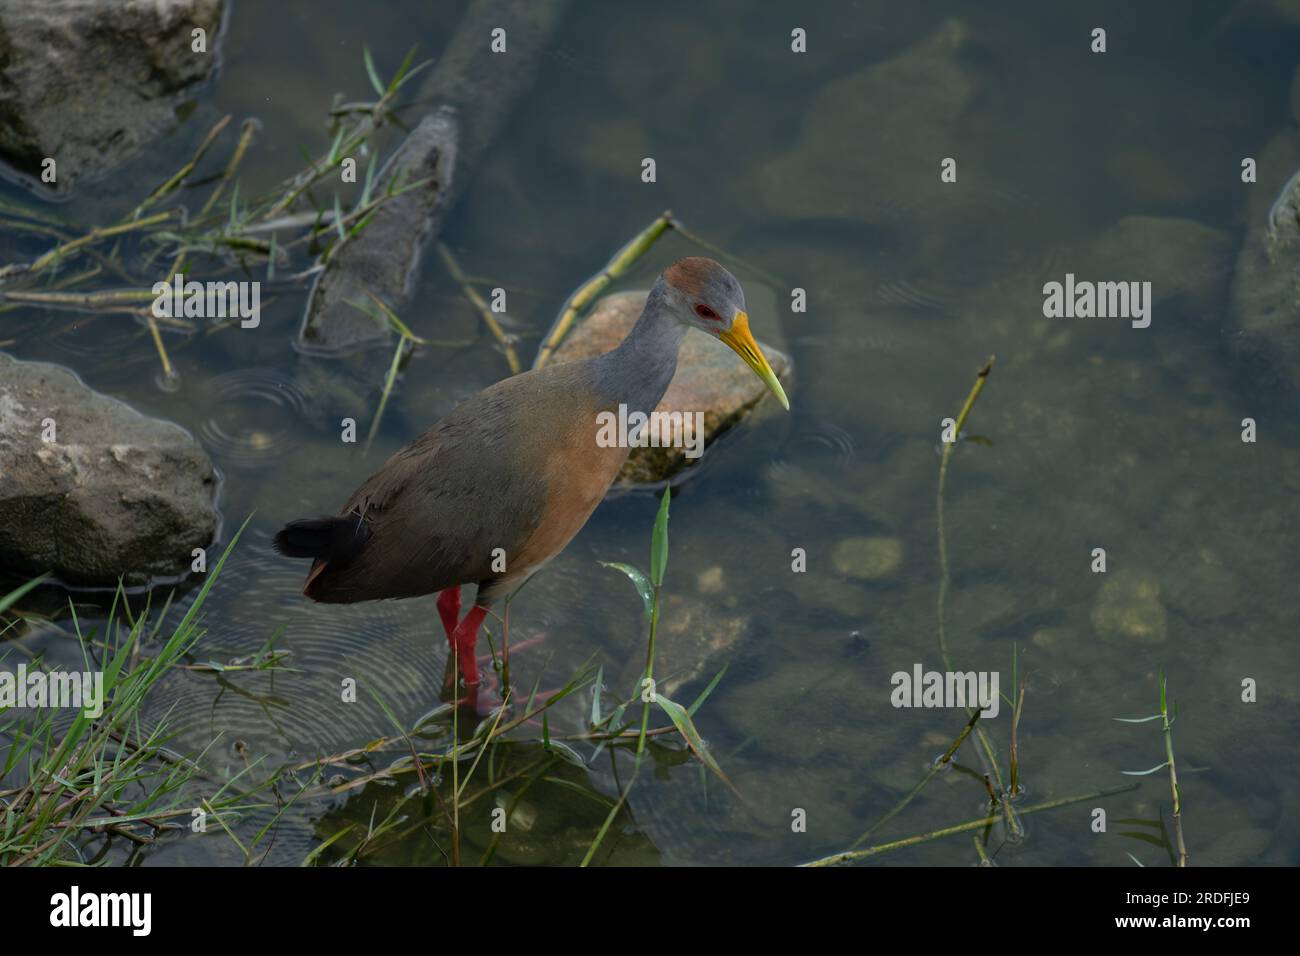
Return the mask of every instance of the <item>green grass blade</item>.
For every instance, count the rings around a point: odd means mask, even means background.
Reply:
[[[605,567],[620,571],[627,575],[636,588],[642,599],[645,614],[647,619],[651,616],[653,603],[653,588],[649,580],[644,573],[634,566],[625,563],[600,561],[599,563]]]
[[[380,80],[371,54],[367,46],[363,46],[363,59],[365,67],[369,80],[377,95],[381,97],[385,95],[385,88]]]
[[[671,489],[667,487],[664,492],[654,526],[652,541],[651,570],[651,581],[654,587],[661,586],[666,568],[668,552],[668,524]]]
[[[28,593],[37,587],[47,578],[43,575],[34,579],[19,587],[3,597],[0,597],[0,614],[2,614],[15,604]]]
[[[715,759],[702,738],[685,708],[662,695],[656,694],[656,701],[665,712],[686,741],[693,753],[731,789],[735,789],[731,782]]]

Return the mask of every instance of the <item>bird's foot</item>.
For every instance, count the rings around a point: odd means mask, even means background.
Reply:
[[[494,675],[486,674],[479,684],[464,687],[465,695],[457,701],[457,706],[475,713],[480,717],[492,716],[506,703],[499,689],[499,685]],[[532,713],[564,689],[555,688],[544,691],[525,691],[517,688],[509,694],[508,706],[512,709],[516,707],[523,708]],[[524,722],[540,729],[541,725],[533,718]]]
[[[455,701],[457,707],[482,717],[493,715],[502,706],[503,698],[500,689],[504,660],[499,651],[495,654],[490,653],[475,657],[474,684],[469,684],[467,674],[464,683],[458,682],[456,670],[449,659],[444,680],[445,700],[454,692],[460,692],[464,695]],[[509,696],[511,705],[525,705],[532,698],[534,708],[558,693],[559,689],[533,694],[517,680],[513,684],[513,691]],[[533,649],[545,642],[547,638],[546,632],[540,632],[531,637],[509,645],[510,657]]]

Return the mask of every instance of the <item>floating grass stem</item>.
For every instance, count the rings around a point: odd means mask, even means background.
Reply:
[[[1171,717],[1167,696],[1167,684],[1165,674],[1159,674],[1160,708],[1157,714],[1141,718],[1112,718],[1120,722],[1137,724],[1160,720],[1165,746],[1165,761],[1147,770],[1141,771],[1120,771],[1128,776],[1146,776],[1167,768],[1169,773],[1175,845],[1169,850],[1176,867],[1186,867],[1187,853],[1181,822],[1181,791],[1178,782],[1176,764],[1173,750],[1171,728],[1176,716]]]
[[[949,671],[954,670],[948,645],[946,622],[947,598],[951,583],[951,576],[947,543],[944,505],[947,475],[951,454],[970,414],[984,387],[996,358],[992,356],[976,372],[976,379],[954,423],[950,441],[945,441],[942,453],[936,499],[936,507],[940,572],[939,590],[937,600],[937,619],[940,648],[945,667]],[[1001,773],[991,742],[982,728],[977,728],[977,736],[984,754],[984,761],[996,778],[1000,790],[1003,786]]]
[[[974,728],[981,715],[980,710],[975,710],[962,730],[942,756],[932,764],[922,778],[895,806],[864,831],[850,846],[850,850],[856,850],[874,833],[905,809],[929,782],[935,776],[946,768]]]
[[[96,227],[86,234],[61,244],[43,254],[30,264],[11,264],[0,269],[0,277],[18,273],[37,273],[91,244],[106,238],[147,230],[162,223],[178,218],[181,214],[181,210],[175,209],[162,212],[149,217],[105,227]]]
[[[991,814],[984,817],[953,826],[942,828],[908,838],[857,850],[846,851],[812,861],[802,865],[808,867],[824,867],[858,861],[895,850],[927,843],[948,836],[988,827],[996,818]],[[1020,813],[1029,814],[1054,809],[1086,801],[1130,791],[1137,788],[1137,783],[1128,786],[1112,788],[1041,803],[1024,808]]]
[[[1176,765],[1172,744],[1171,725],[1167,696],[1166,678],[1163,672],[1160,676],[1160,701],[1162,724],[1169,774],[1172,803],[1172,813],[1177,850],[1177,867],[1186,867],[1187,853],[1181,820],[1181,791],[1178,783]]]
[[[1012,798],[1019,793],[1019,755],[1018,732],[1025,696],[1025,687],[1023,683],[1019,687],[1017,700],[1012,719],[1009,752],[1010,779],[1009,794]]]
[[[125,221],[136,221],[143,212],[179,188],[192,173],[220,134],[233,118],[228,113],[214,125],[200,144],[193,157],[164,183],[157,187],[143,200],[135,208],[127,217]]]
[[[258,127],[257,122],[251,119],[245,121],[241,127],[241,132],[234,151],[224,170],[216,188],[209,196],[200,211],[200,218],[206,216],[215,206],[226,187],[234,177],[250,145]]]

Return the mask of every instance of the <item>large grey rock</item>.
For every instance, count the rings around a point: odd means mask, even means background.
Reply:
[[[214,67],[218,28],[222,22],[223,0],[0,0],[0,156],[17,179],[34,188],[65,195],[78,180],[104,174],[176,121],[177,94],[208,77]],[[41,164],[47,156],[57,162],[57,184],[40,183]],[[207,53],[192,52],[192,30],[200,26],[207,32]]]
[[[662,413],[703,411],[704,415],[704,447],[706,451],[714,439],[746,417],[769,393],[766,387],[729,347],[706,334],[691,332],[683,339],[676,372],[656,411]],[[600,299],[591,314],[572,330],[550,360],[557,363],[593,357],[614,349],[626,336],[645,307],[647,291],[612,294]],[[663,481],[682,470],[689,462],[682,447],[643,447],[633,449],[618,479],[620,483],[641,484]],[[792,369],[790,359],[781,351],[760,341],[759,345],[783,386],[789,385]],[[770,405],[779,409],[774,398]]]
[[[143,585],[158,577],[176,575],[190,569],[192,548],[209,546],[217,528],[216,479],[212,463],[193,437],[178,425],[146,417],[121,402],[88,389],[71,371],[53,364],[22,362],[0,353],[0,569],[14,576],[49,572],[71,585],[112,586],[121,577],[127,585]],[[55,442],[43,441],[43,422],[52,418]]]

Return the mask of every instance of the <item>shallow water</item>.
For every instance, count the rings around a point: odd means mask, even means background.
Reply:
[[[569,292],[665,207],[733,255],[781,278],[778,288],[737,265],[760,336],[781,342],[797,363],[790,418],[767,415],[717,447],[673,501],[665,628],[718,636],[724,646],[676,696],[690,702],[724,663],[729,669],[696,722],[749,809],[675,746],[659,747],[599,858],[612,863],[799,863],[845,847],[907,794],[965,723],[963,711],[892,707],[893,672],[942,668],[936,625],[939,421],[956,413],[987,355],[998,360],[968,427],[947,475],[948,638],[957,668],[999,672],[1008,691],[1014,653],[1027,692],[1019,743],[1026,804],[1139,782],[1136,791],[1025,817],[1025,838],[989,844],[1006,864],[1168,865],[1167,851],[1139,838],[1170,804],[1166,776],[1124,777],[1164,759],[1157,725],[1116,723],[1156,711],[1158,672],[1170,681],[1188,847],[1195,863],[1300,863],[1295,748],[1299,426],[1279,383],[1240,372],[1229,349],[1227,290],[1246,218],[1239,164],[1285,126],[1298,27],[1224,12],[1219,3],[1097,4],[1088,15],[1025,2],[967,16],[965,4],[890,5],[868,1],[786,15],[727,4],[584,5],[570,13],[530,92],[442,230],[468,270],[507,287],[527,356]],[[154,713],[173,707],[185,750],[222,736],[205,763],[223,775],[260,756],[270,768],[360,746],[435,707],[446,653],[431,599],[346,607],[311,606],[300,594],[303,566],[272,554],[268,539],[285,519],[333,510],[372,468],[462,398],[507,373],[505,363],[444,271],[428,256],[406,322],[437,344],[416,349],[367,457],[311,419],[311,398],[294,382],[304,294],[264,301],[261,329],[167,339],[181,379],[162,391],[147,334],[130,318],[21,310],[0,320],[13,355],[68,364],[93,386],[192,430],[222,470],[225,535],[254,515],[206,608],[205,659],[254,654],[278,627],[291,670],[274,674],[176,674],[161,687]],[[334,90],[367,97],[361,43],[391,69],[414,37],[434,56],[454,25],[460,3],[396,3],[359,18],[352,3],[237,4],[224,43],[224,67],[188,122],[103,191],[87,187],[61,212],[85,222],[128,205],[118,186],[162,181],[223,112],[263,121],[240,188],[252,194],[295,171],[301,151],[328,148],[323,116]],[[602,560],[647,564],[655,497],[630,493],[607,500],[575,542],[523,591],[511,612],[514,640],[545,633],[544,645],[518,660],[522,683],[560,683],[592,654],[617,692],[629,690],[644,652],[637,596]],[[534,822],[501,841],[497,862],[577,863],[605,815],[602,805],[556,783],[536,783],[524,797]],[[1153,324],[1043,318],[1042,283],[1097,273],[1097,263],[1120,262],[1105,278],[1153,280]],[[411,780],[297,802],[283,817],[268,861],[295,864],[340,824],[384,816]],[[981,817],[985,791],[976,776],[945,773],[871,839],[881,843]],[[1094,618],[1103,585],[1116,580],[1157,587],[1168,635],[1158,643],[1103,639]],[[856,537],[891,538],[900,562],[873,580],[837,570],[836,547]],[[146,860],[239,863],[234,843],[217,834],[164,840]],[[880,856],[890,865],[976,863],[967,835]],[[604,752],[583,769],[559,763],[551,774],[611,796],[629,768]],[[441,863],[441,849],[417,833],[368,855],[373,863]],[[671,258],[698,250],[670,233],[619,287],[644,288]],[[545,756],[532,732],[501,759],[521,768]],[[465,827],[468,847],[487,845],[487,795]],[[1005,770],[1010,708],[987,724]],[[579,731],[589,704],[562,702],[557,727]],[[339,704],[339,681],[352,675],[363,688],[357,704]],[[1088,31],[1107,27],[1112,52],[1088,54]],[[810,53],[789,53],[791,26],[807,28]],[[789,312],[789,287],[808,289],[808,313]],[[638,181],[644,155],[657,158],[659,183]],[[939,182],[943,156],[958,158],[958,183]],[[1094,805],[1112,818],[1108,834],[1089,831]],[[1244,416],[1260,422],[1259,443],[1240,442]],[[1259,703],[1239,702],[1244,678],[1259,681]],[[64,644],[36,634],[30,648],[57,655]],[[808,573],[791,573],[791,549],[806,549]],[[1090,572],[1095,547],[1107,549],[1107,575]],[[807,832],[791,831],[794,809],[807,811]],[[959,762],[982,770],[970,744]]]

